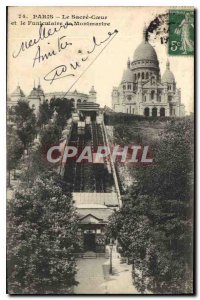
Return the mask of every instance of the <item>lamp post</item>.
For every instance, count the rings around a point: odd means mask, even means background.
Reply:
[[[110,246],[109,244],[110,248],[110,265],[109,274],[113,275],[112,274],[112,254],[113,246],[113,242],[114,241],[110,240]]]

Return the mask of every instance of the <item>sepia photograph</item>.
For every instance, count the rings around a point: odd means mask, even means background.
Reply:
[[[15,295],[195,295],[195,290],[195,247],[194,170],[195,118],[194,107],[195,101],[194,76],[195,42],[195,8],[191,6],[129,6],[7,6],[7,97],[6,101],[7,169],[6,177],[7,189],[6,215],[7,259],[7,294]]]

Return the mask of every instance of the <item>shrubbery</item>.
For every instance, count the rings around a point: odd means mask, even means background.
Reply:
[[[133,186],[130,188],[128,193],[123,199],[123,207],[110,218],[107,235],[111,237],[117,238],[122,250],[122,255],[126,256],[133,267],[133,281],[140,292],[144,293],[150,291],[156,294],[180,294],[193,292],[193,263],[192,259],[193,247],[193,192],[192,188],[193,184],[193,145],[194,141],[193,126],[193,119],[186,118],[182,120],[172,120],[167,126],[160,138],[154,145],[154,164],[147,168],[140,168],[136,174],[137,178],[137,187]]]

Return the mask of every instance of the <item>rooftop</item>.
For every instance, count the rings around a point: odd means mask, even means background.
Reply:
[[[80,216],[81,219],[89,215],[93,216],[98,219],[104,221],[102,222],[107,222],[109,217],[114,211],[114,210],[107,208],[77,208],[77,211]]]
[[[84,205],[84,208],[88,207],[89,208],[94,208],[98,206],[99,208],[99,205],[104,207],[109,206],[117,207],[119,205],[116,193],[97,193],[93,192],[89,193],[88,192],[84,193],[79,193],[75,192],[73,193],[72,193],[74,204],[76,207],[80,207],[80,205]]]

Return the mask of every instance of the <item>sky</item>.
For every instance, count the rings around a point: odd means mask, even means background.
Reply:
[[[153,19],[159,14],[165,14],[169,9],[165,7],[10,7],[8,13],[8,42],[7,69],[8,94],[15,90],[18,83],[27,96],[32,89],[35,82],[37,85],[39,80],[44,92],[67,91],[71,88],[70,92],[76,90],[87,94],[93,85],[97,93],[97,101],[102,106],[106,105],[111,107],[111,95],[113,86],[119,86],[122,77],[123,71],[127,66],[127,60],[129,56],[132,61],[136,47],[141,43],[144,25],[148,26]],[[168,58],[170,62],[170,68],[174,74],[178,88],[181,88],[182,101],[185,105],[187,114],[193,112],[194,92],[194,61],[193,56],[169,56],[167,46],[161,44],[159,39],[151,41],[157,53],[158,58],[162,75],[166,67],[166,62]],[[48,37],[48,30],[51,29],[51,34],[54,28],[60,28],[60,25],[42,26],[46,28],[46,38],[41,38],[36,44],[29,41],[34,39],[38,41],[39,33],[39,25],[31,23],[40,21],[45,22],[69,22],[68,28],[63,28]],[[70,26],[74,21],[79,22],[103,22],[111,25],[107,26]],[[71,65],[75,66],[77,61],[80,65],[75,71]],[[56,80],[50,81],[54,77],[56,70],[59,76],[55,76]],[[94,41],[93,36],[98,46],[94,47]],[[24,43],[21,51],[20,51],[22,43]],[[65,76],[71,74],[75,76]],[[119,32],[114,33],[115,29]],[[29,21],[31,25],[27,25]],[[45,53],[48,58],[45,58]],[[92,52],[88,54],[87,51]]]

